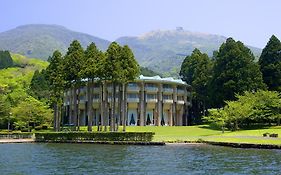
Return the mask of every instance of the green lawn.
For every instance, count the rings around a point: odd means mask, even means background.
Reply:
[[[209,128],[208,125],[200,125],[198,126],[127,126],[126,129],[127,132],[155,132],[155,137],[154,135],[153,141],[157,141],[174,142],[179,141],[177,142],[190,141],[195,141],[202,137],[207,136],[209,136],[220,135],[222,132],[218,130],[214,130]],[[85,131],[87,130],[87,127],[80,127],[80,130]],[[98,129],[95,127],[93,127],[93,130],[95,131]],[[118,131],[122,131],[122,127],[120,127]]]
[[[264,137],[256,138],[249,138],[251,137],[246,138],[240,137],[242,138],[232,137],[228,137],[223,136],[219,137],[209,137],[201,138],[205,141],[220,142],[237,143],[242,143],[259,144],[272,144],[281,145],[281,140],[280,138],[274,139],[276,138],[262,138]]]
[[[229,131],[225,131],[223,134],[220,130],[211,129],[208,125],[198,125],[196,126],[127,126],[126,129],[127,132],[155,132],[155,137],[154,135],[153,141],[176,142],[192,141],[196,141],[200,139],[207,141],[225,142],[242,143],[247,143],[268,144],[277,144],[281,145],[281,126],[275,126],[267,127],[259,129],[254,129],[242,130],[233,132]],[[275,138],[263,137],[263,134],[268,132],[269,133],[275,133],[279,135],[279,138]],[[80,127],[80,131],[87,131],[87,126]],[[93,127],[93,131],[97,131],[97,127]],[[122,127],[123,126],[119,127],[119,131],[122,131]],[[108,129],[109,131],[109,126]]]

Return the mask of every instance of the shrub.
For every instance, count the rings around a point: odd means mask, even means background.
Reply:
[[[41,126],[35,126],[35,130],[40,130],[44,127]]]
[[[153,136],[156,133],[150,132],[47,132],[45,133],[35,133],[36,142],[37,141],[78,141],[83,140],[102,141],[143,141],[147,142],[152,140]]]
[[[42,129],[45,130],[49,129],[48,128],[48,126],[46,125],[42,125]]]

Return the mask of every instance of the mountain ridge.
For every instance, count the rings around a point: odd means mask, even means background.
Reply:
[[[154,30],[143,34],[139,36],[125,36],[117,38],[115,41],[122,45],[128,45],[132,50],[137,60],[141,66],[147,67],[152,70],[160,73],[164,76],[172,76],[177,77],[183,59],[188,55],[190,55],[194,48],[197,48],[211,56],[215,50],[218,50],[219,46],[225,41],[227,37],[221,35],[187,31],[182,28],[178,28],[173,30]],[[105,51],[109,45],[111,41],[87,34],[70,30],[64,26],[53,24],[29,24],[27,25],[19,26],[13,29],[0,33],[0,49],[9,51],[31,57],[39,58],[45,60],[56,50],[60,50],[62,53],[66,53],[68,47],[72,40],[77,39],[84,48],[92,42],[95,42],[98,48]],[[261,49],[253,47],[250,48],[256,56],[261,53]]]
[[[27,25],[19,26],[13,29],[0,33],[0,49],[7,50],[24,55],[29,57],[33,57],[40,58],[46,61],[50,55],[56,50],[59,50],[65,53],[70,43],[75,39],[79,40],[82,46],[85,47],[91,43],[89,42],[95,42],[98,47],[102,50],[106,49],[111,42],[91,35],[70,30],[63,26],[58,25],[40,24],[29,24]]]

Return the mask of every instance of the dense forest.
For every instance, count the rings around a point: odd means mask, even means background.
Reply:
[[[194,124],[202,122],[203,116],[205,121],[228,127],[235,130],[245,126],[263,124],[280,124],[281,112],[281,100],[280,96],[281,88],[281,44],[278,38],[273,35],[263,50],[257,63],[254,56],[250,49],[245,46],[242,42],[229,38],[220,46],[219,50],[214,52],[213,57],[209,58],[207,54],[202,53],[196,48],[191,55],[186,57],[181,66],[180,74],[183,80],[192,86],[193,92],[192,108],[189,110]]]

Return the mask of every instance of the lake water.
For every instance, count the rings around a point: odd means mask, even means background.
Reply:
[[[38,175],[43,174],[128,174],[193,174],[281,174],[281,150],[270,150],[244,149],[220,147],[205,145],[177,145],[155,146],[132,146],[110,145],[78,144],[40,144],[35,143],[31,144],[0,144],[0,175],[11,174],[34,174]]]

